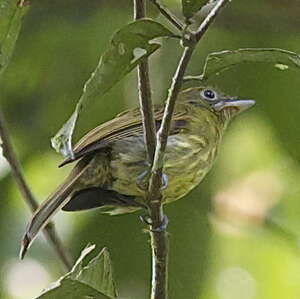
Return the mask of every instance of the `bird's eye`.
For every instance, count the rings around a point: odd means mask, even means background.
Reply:
[[[208,99],[211,100],[215,99],[216,97],[216,95],[214,91],[210,90],[204,90],[203,92],[203,96]]]

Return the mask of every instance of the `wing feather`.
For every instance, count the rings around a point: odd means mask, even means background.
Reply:
[[[138,108],[132,110],[126,111],[120,114],[115,118],[105,123],[98,126],[85,135],[74,147],[74,159],[69,158],[63,161],[59,166],[60,167],[79,159],[80,158],[91,153],[108,147],[111,143],[126,137],[131,136],[136,134],[140,134],[143,132],[142,119],[140,112]],[[154,106],[154,114],[157,124],[160,124],[162,117],[163,117],[164,107],[160,106]],[[184,109],[179,112],[175,112],[173,116],[173,121],[180,120],[184,120],[186,116],[186,112]]]

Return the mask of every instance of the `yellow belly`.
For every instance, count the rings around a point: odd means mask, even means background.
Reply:
[[[199,184],[211,167],[216,156],[216,146],[211,144],[206,137],[201,136],[181,134],[182,135],[174,135],[169,137],[165,155],[164,172],[168,178],[168,186],[163,192],[163,197],[165,202],[170,202],[178,199],[182,197]],[[138,138],[132,138],[132,140],[126,140],[126,144],[117,144],[112,152],[110,168],[113,179],[111,189],[123,194],[138,196],[143,196],[143,191],[138,188],[136,182],[137,177],[148,169],[145,159],[146,155],[142,137]]]

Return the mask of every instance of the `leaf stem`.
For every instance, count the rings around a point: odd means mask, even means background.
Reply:
[[[14,178],[22,195],[25,202],[29,207],[32,212],[33,212],[38,208],[38,204],[33,195],[33,194],[28,185],[23,174],[21,165],[17,157],[10,139],[9,132],[6,124],[5,117],[0,109],[0,130],[1,144],[4,156],[8,162],[11,168],[12,175]],[[53,223],[49,223],[44,229],[44,233],[49,242],[54,249],[57,255],[67,270],[70,270],[72,265],[71,259],[69,255],[63,245],[57,234]]]
[[[170,23],[176,27],[179,31],[183,31],[185,27],[183,23],[167,8],[165,7],[156,0],[150,0],[150,1],[153,5],[157,7],[157,8],[163,16],[165,16],[168,21],[170,21]]]

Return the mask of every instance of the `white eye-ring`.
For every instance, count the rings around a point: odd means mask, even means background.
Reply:
[[[216,98],[216,93],[212,90],[207,89],[207,90],[202,91],[202,96],[208,100],[215,100]]]

